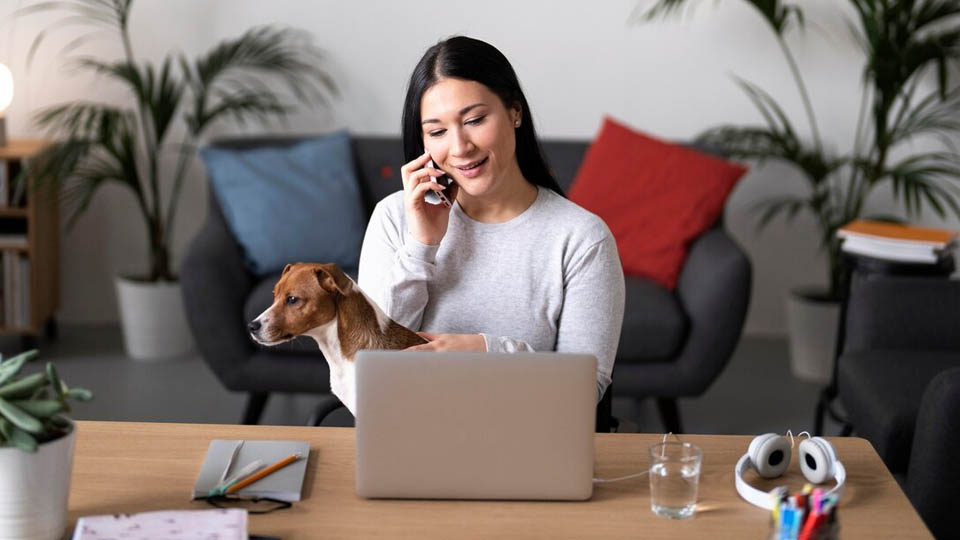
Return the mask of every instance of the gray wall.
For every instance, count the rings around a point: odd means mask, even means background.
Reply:
[[[760,122],[758,115],[730,78],[733,73],[759,84],[780,100],[803,133],[808,131],[798,96],[780,52],[760,17],[741,2],[692,2],[698,6],[681,19],[645,24],[627,24],[633,10],[650,2],[607,0],[601,2],[489,0],[483,3],[449,0],[394,1],[274,0],[138,0],[130,23],[133,46],[139,56],[156,60],[172,49],[194,55],[257,24],[276,23],[307,29],[329,54],[329,66],[343,92],[330,110],[301,110],[284,126],[252,127],[220,126],[220,133],[276,131],[322,132],[345,126],[357,134],[397,134],[406,79],[424,49],[443,37],[460,32],[492,42],[510,58],[521,79],[543,137],[593,138],[605,113],[664,139],[688,139],[707,127],[724,122]],[[765,195],[804,188],[801,179],[782,167],[768,166],[752,170],[735,190],[725,210],[728,227],[750,254],[755,268],[754,293],[746,328],[749,334],[783,334],[785,327],[783,300],[788,289],[799,284],[823,283],[826,273],[811,218],[800,216],[793,223],[775,222],[764,235],[755,232],[749,207]],[[117,319],[112,279],[114,274],[142,272],[146,265],[145,232],[130,195],[119,188],[106,188],[62,243],[62,297],[60,319],[64,322],[103,322]],[[61,46],[77,33],[57,33],[39,52],[30,70],[24,62],[34,36],[52,21],[46,16],[12,17],[13,10],[32,2],[5,0],[0,4],[0,60],[13,70],[18,90],[7,117],[12,136],[36,135],[29,116],[42,107],[70,99],[130,100],[122,92],[100,79],[78,75],[64,68]],[[829,145],[840,150],[851,147],[860,96],[858,83],[863,63],[832,0],[805,0],[811,26],[791,39],[816,107],[823,136]],[[199,164],[184,191],[174,246],[176,260],[201,222],[205,206],[205,193]],[[83,53],[115,55],[120,53],[112,36],[105,35],[81,48]],[[870,206],[883,211],[890,206],[889,193],[877,193]],[[928,214],[922,223],[958,227],[956,219],[941,223]]]

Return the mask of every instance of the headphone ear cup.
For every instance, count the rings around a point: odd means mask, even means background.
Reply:
[[[748,449],[748,453],[753,466],[760,476],[767,478],[774,478],[783,474],[790,462],[791,456],[791,450],[790,443],[782,436],[772,433],[768,433],[754,438]]]
[[[802,472],[805,478],[813,484],[822,484],[834,476],[837,455],[833,447],[827,440],[820,437],[814,437],[801,442],[799,446],[799,459]]]

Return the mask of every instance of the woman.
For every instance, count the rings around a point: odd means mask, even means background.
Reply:
[[[610,382],[624,310],[624,281],[614,239],[601,219],[565,199],[542,156],[527,103],[510,63],[496,48],[479,40],[455,36],[430,48],[415,68],[408,87],[402,122],[404,150],[408,163],[402,167],[403,190],[385,198],[374,208],[360,257],[359,285],[397,322],[420,332],[430,342],[416,348],[441,351],[551,351],[594,354],[598,360],[597,387],[599,401]],[[429,204],[424,198],[430,192],[444,192],[454,204],[450,206]],[[448,174],[456,184],[447,189],[431,179]]]

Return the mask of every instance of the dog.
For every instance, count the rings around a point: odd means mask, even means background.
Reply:
[[[355,375],[354,355],[361,349],[401,349],[428,342],[424,338],[389,318],[336,264],[298,263],[286,265],[279,280],[273,289],[274,300],[270,307],[248,324],[250,335],[257,342],[266,346],[275,346],[305,334],[316,341],[329,365],[331,390],[352,413],[356,416]]]

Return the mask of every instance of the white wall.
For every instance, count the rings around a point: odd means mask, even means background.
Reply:
[[[542,137],[593,138],[605,114],[655,135],[671,139],[687,139],[715,123],[761,121],[758,115],[731,79],[733,73],[761,85],[784,104],[801,131],[807,132],[799,98],[777,45],[760,17],[742,2],[701,2],[683,18],[644,24],[627,24],[631,14],[644,0],[567,1],[491,0],[482,3],[453,0],[394,1],[290,0],[137,0],[130,24],[136,54],[156,61],[168,51],[181,50],[192,57],[256,24],[275,23],[307,29],[329,56],[329,68],[340,86],[342,96],[328,111],[302,110],[284,127],[267,127],[269,131],[321,132],[344,126],[359,134],[398,134],[403,94],[410,71],[426,48],[447,35],[463,33],[492,42],[512,61],[524,87]],[[782,167],[766,166],[750,172],[734,192],[727,207],[727,226],[749,253],[754,265],[754,290],[746,332],[753,334],[784,333],[783,297],[791,286],[824,281],[826,273],[811,219],[802,215],[790,224],[775,221],[762,236],[755,231],[749,205],[766,195],[804,188],[801,179]],[[62,322],[116,321],[112,275],[144,271],[146,263],[145,232],[129,194],[118,188],[107,188],[62,242]],[[812,25],[791,39],[815,104],[823,138],[841,151],[851,146],[859,101],[860,57],[833,0],[807,0],[803,2]],[[123,93],[91,77],[78,77],[64,69],[59,47],[68,41],[67,33],[55,35],[38,53],[35,64],[28,70],[24,60],[33,38],[52,21],[48,16],[11,17],[15,9],[32,2],[1,0],[0,9],[0,60],[13,70],[18,91],[7,118],[12,136],[37,135],[29,117],[40,108],[65,100],[81,98],[127,100]],[[199,166],[184,191],[175,242],[175,259],[203,221],[206,196]],[[87,53],[118,55],[120,51],[109,35],[80,49]],[[956,220],[940,222],[928,214],[923,223],[959,227]],[[889,197],[881,193],[873,205],[881,210],[889,205]],[[222,133],[239,131],[235,127],[223,126]]]

